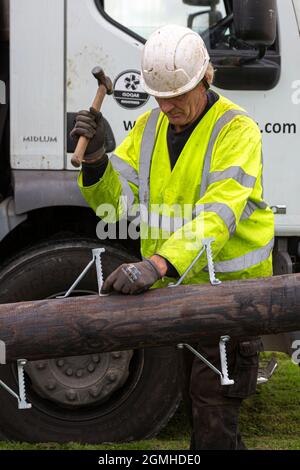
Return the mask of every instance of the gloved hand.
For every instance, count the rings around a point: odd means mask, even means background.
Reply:
[[[78,113],[75,119],[75,125],[70,134],[71,138],[77,141],[81,135],[91,140],[90,141],[86,151],[84,159],[84,163],[94,163],[100,160],[104,156],[106,151],[105,146],[105,125],[104,120],[101,113],[96,111],[93,107],[89,111],[83,110]]]
[[[107,294],[113,291],[119,292],[125,294],[137,294],[147,290],[158,280],[162,277],[160,273],[156,267],[154,262],[148,259],[141,262],[126,264],[124,264],[119,267],[112,273],[108,277],[105,281],[102,288],[101,293]]]

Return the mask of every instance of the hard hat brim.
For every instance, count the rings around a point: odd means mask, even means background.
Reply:
[[[159,98],[170,98],[179,96],[184,94],[192,90],[193,89],[201,82],[205,75],[207,68],[206,68],[205,72],[198,77],[191,81],[186,85],[173,90],[167,91],[159,91],[151,89],[145,82],[145,81],[142,74],[141,75],[141,86],[145,92],[151,96]]]

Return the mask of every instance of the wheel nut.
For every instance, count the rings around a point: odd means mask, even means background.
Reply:
[[[70,401],[75,401],[77,397],[77,395],[75,391],[73,390],[69,390],[66,394],[66,398]]]
[[[94,355],[93,354],[92,359],[94,363],[99,363],[100,362],[100,358],[99,355]]]
[[[89,394],[94,398],[96,398],[98,395],[98,389],[95,387],[94,387],[89,390]]]
[[[113,359],[117,359],[121,358],[121,353],[119,352],[116,352],[112,353],[112,355]]]
[[[90,373],[94,372],[95,369],[95,365],[93,364],[89,364],[87,368]]]
[[[83,371],[84,370],[80,369],[76,372],[76,376],[79,378],[81,378],[83,375]]]
[[[41,370],[45,369],[46,365],[46,363],[44,362],[38,362],[36,366],[37,369],[40,370]]]
[[[46,386],[47,389],[51,391],[55,389],[56,387],[56,382],[52,380],[48,381],[48,382]]]
[[[116,378],[116,374],[113,372],[109,372],[107,376],[110,382],[115,382]]]
[[[63,367],[64,363],[65,363],[63,359],[59,359],[56,363],[58,367]]]
[[[69,377],[73,375],[73,369],[72,368],[68,368],[66,371],[66,373]]]

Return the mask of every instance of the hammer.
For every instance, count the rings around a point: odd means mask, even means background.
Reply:
[[[98,89],[96,95],[92,104],[92,107],[98,112],[100,111],[104,98],[106,94],[110,95],[113,93],[112,86],[112,82],[110,78],[106,76],[102,68],[98,66],[92,70],[93,76],[97,79],[98,83]],[[78,142],[73,156],[71,160],[72,165],[77,168],[81,166],[87,147],[89,143],[89,139],[81,135]]]

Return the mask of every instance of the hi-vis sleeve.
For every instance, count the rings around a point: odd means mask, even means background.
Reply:
[[[114,222],[127,215],[126,212],[131,210],[133,206],[138,204],[139,179],[138,174],[138,170],[140,146],[142,135],[142,130],[149,114],[150,113],[146,113],[137,120],[136,124],[122,143],[115,151],[115,153],[109,158],[109,162],[105,172],[101,179],[96,184],[87,187],[83,186],[82,173],[79,174],[78,182],[81,192],[87,202],[100,218],[109,211],[109,207],[113,209],[110,214],[115,214],[115,218],[107,216],[108,222]]]

